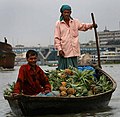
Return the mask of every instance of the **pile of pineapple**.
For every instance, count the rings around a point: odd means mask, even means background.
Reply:
[[[105,92],[112,89],[112,85],[111,81],[108,81],[105,75],[101,75],[99,78],[99,79],[95,77],[95,70],[84,70],[82,71],[72,67],[67,68],[69,69],[61,70],[47,70],[46,73],[49,79],[53,91],[58,91],[60,92],[60,96],[76,97],[83,96],[89,96],[94,95]]]

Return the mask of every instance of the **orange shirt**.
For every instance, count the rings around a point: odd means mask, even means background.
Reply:
[[[79,32],[77,31],[87,31],[88,29],[92,29],[92,24],[90,23],[80,23],[79,20],[75,19],[71,20],[73,19],[70,19],[69,24],[69,26],[66,24],[64,20],[61,21],[57,21],[56,23],[54,37],[54,45],[55,47],[58,51],[63,50],[65,54],[64,58],[65,56],[66,58],[69,57],[80,56],[80,45],[78,35],[79,37]]]
[[[13,92],[16,93],[20,94],[22,92],[23,94],[30,95],[35,95],[41,92],[45,92],[43,91],[47,90],[51,91],[51,86],[48,80],[48,79],[41,68],[40,67],[36,65],[36,70],[34,71],[29,64],[24,64],[26,65],[22,65],[20,68],[17,81],[15,85],[14,90]]]

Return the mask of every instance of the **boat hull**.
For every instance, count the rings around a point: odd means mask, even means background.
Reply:
[[[102,95],[90,97],[82,98],[68,98],[44,97],[25,97],[27,96],[20,97],[17,99],[7,99],[9,103],[11,108],[16,115],[24,115],[28,116],[35,115],[55,114],[75,113],[91,110],[95,110],[105,108],[107,107],[111,98],[111,94],[110,92]]]

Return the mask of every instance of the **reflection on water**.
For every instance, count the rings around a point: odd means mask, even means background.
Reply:
[[[119,72],[120,66],[120,64],[116,65],[102,65],[102,69],[106,71],[106,72],[114,78],[117,83],[117,88],[113,94],[110,102],[108,107],[107,108],[94,111],[84,112],[85,113],[71,114],[58,115],[54,115],[38,116],[41,117],[119,117],[120,113],[120,98],[119,94],[120,90],[120,86],[119,84],[120,80],[119,75],[120,77],[120,70]],[[12,83],[14,80],[15,82],[17,77],[19,66],[16,66],[14,70],[12,71],[0,71],[0,90],[1,88],[0,93],[0,117],[19,117],[12,114],[14,113],[12,113],[8,103],[5,99],[4,101],[3,95],[3,91],[6,87],[8,83]],[[45,70],[50,69],[55,69],[55,67],[41,66],[41,68]]]
[[[93,112],[93,111],[86,112],[82,113],[74,114],[76,113],[72,114],[74,113],[70,114],[56,115],[50,115],[38,116],[41,117],[111,117],[109,116],[114,117],[112,116],[116,117],[114,115],[114,113],[112,113],[112,109],[109,107],[103,110],[98,110]],[[19,117],[14,115],[12,115],[14,114],[10,111],[9,113],[6,113],[6,117]]]

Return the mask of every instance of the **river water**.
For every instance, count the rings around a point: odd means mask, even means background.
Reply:
[[[117,87],[115,91],[112,96],[111,100],[109,104],[109,109],[102,110],[98,110],[94,112],[89,111],[89,112],[74,114],[55,115],[51,115],[41,116],[38,117],[119,117],[120,115],[120,64],[111,64],[113,65],[107,64],[109,65],[102,65],[102,69],[107,72],[110,76],[112,76],[117,83]],[[0,93],[0,117],[19,117],[14,115],[13,114],[9,106],[8,102],[4,99],[3,94],[3,90],[6,88],[8,83],[12,83],[14,80],[15,82],[17,77],[19,66],[15,66],[14,70],[10,71],[0,71],[0,90],[1,88]],[[51,69],[55,69],[54,67],[42,66],[40,67],[44,70]]]

